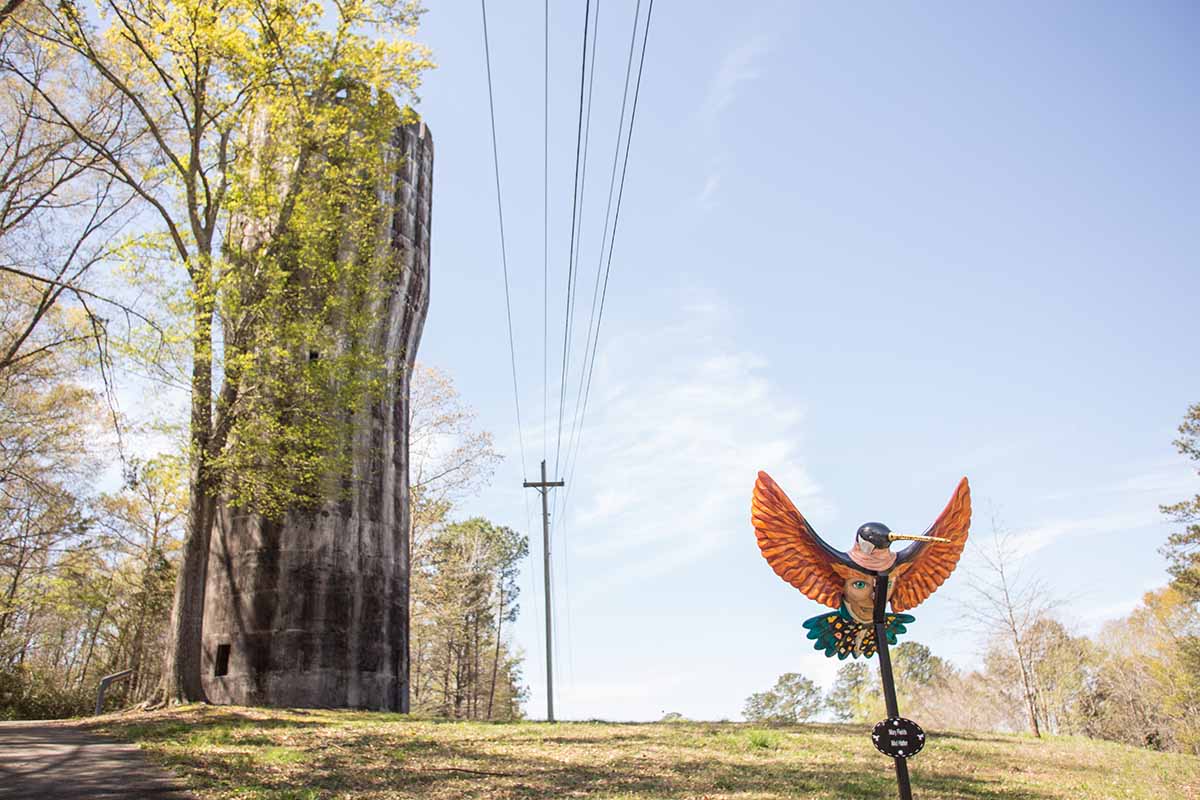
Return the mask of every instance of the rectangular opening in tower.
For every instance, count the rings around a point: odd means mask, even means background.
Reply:
[[[216,658],[214,668],[214,677],[220,677],[227,675],[229,662],[230,648],[230,644],[220,644],[217,648]]]

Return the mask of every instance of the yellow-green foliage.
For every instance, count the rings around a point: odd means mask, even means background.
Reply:
[[[220,492],[238,505],[269,515],[319,499],[339,484],[324,477],[344,472],[349,418],[381,390],[381,364],[368,337],[372,313],[396,263],[379,234],[382,207],[396,163],[387,143],[404,116],[392,98],[412,99],[430,62],[428,50],[412,39],[421,10],[417,0],[346,0],[333,4],[302,0],[206,2],[97,1],[93,7],[66,0],[13,19],[54,53],[70,61],[99,97],[117,98],[127,106],[129,141],[90,141],[116,179],[132,188],[148,222],[158,227],[121,248],[127,271],[158,305],[154,324],[132,335],[124,352],[164,379],[187,385],[191,394],[190,443],[194,482],[208,497],[192,497],[193,506]],[[79,137],[88,137],[89,97],[55,104],[54,118]]]
[[[383,300],[400,266],[397,254],[381,236],[390,178],[396,167],[391,139],[404,117],[389,96],[352,82],[341,82],[332,96],[316,104],[267,106],[260,112],[260,137],[252,142],[252,159],[236,173],[233,234],[225,245],[226,262],[217,299],[227,327],[246,331],[226,355],[226,370],[241,382],[239,411],[228,448],[217,463],[235,477],[228,487],[233,502],[269,516],[328,497],[338,486],[328,478],[349,470],[349,436],[354,415],[379,397],[385,386],[383,352],[373,333]],[[279,191],[280,165],[294,164],[294,192]],[[272,229],[272,221],[283,218],[286,224]]]

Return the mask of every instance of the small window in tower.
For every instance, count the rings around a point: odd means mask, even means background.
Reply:
[[[230,644],[220,644],[217,648],[216,659],[214,667],[214,677],[220,677],[227,675],[229,662],[230,648]]]

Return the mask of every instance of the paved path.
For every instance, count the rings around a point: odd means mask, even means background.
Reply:
[[[193,796],[179,788],[165,771],[149,764],[134,745],[119,743],[70,726],[43,722],[0,722],[0,800],[106,800],[113,798],[146,798],[150,800],[194,800]]]

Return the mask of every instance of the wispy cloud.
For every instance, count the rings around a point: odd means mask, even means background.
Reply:
[[[591,560],[611,559],[615,567],[596,592],[611,585],[660,575],[706,557],[730,541],[744,540],[749,530],[748,499],[757,469],[768,469],[803,508],[824,511],[828,508],[800,459],[803,413],[779,394],[770,381],[771,366],[761,355],[732,348],[725,333],[733,321],[720,304],[703,297],[680,307],[671,320],[658,329],[628,332],[603,350],[595,381],[602,394],[593,396],[581,468],[573,484],[574,506],[566,519],[577,556]]]
[[[1163,525],[1167,520],[1158,510],[1158,505],[1185,496],[1194,484],[1194,477],[1184,464],[1155,464],[1139,468],[1133,467],[1128,475],[1115,477],[1110,481],[1088,486],[1077,486],[1046,493],[1040,499],[1066,509],[1087,509],[1084,513],[1067,512],[1041,521],[1013,533],[1010,542],[1021,557],[1031,555],[1063,540],[1122,532],[1129,532]]]
[[[1109,513],[1104,515],[1047,521],[1013,535],[1010,542],[1017,556],[1027,557],[1063,539],[1131,531],[1161,523],[1163,518],[1151,509]]]
[[[697,203],[702,207],[706,209],[712,208],[715,204],[715,199],[721,183],[721,176],[717,171],[708,176],[702,189],[697,197]]]
[[[1195,473],[1178,458],[1168,462],[1151,465],[1134,474],[1119,478],[1106,484],[1094,486],[1079,486],[1049,493],[1044,496],[1047,500],[1076,500],[1084,498],[1093,500],[1101,496],[1117,497],[1134,495],[1151,496],[1151,501],[1168,503],[1194,492]]]
[[[761,62],[769,49],[768,36],[757,34],[741,41],[724,55],[710,81],[699,111],[699,121],[711,154],[707,166],[707,173],[702,187],[696,197],[697,205],[707,210],[715,207],[722,174],[726,166],[726,157],[717,143],[719,136],[718,128],[722,116],[735,104],[743,87],[762,76]]]
[[[708,125],[714,125],[720,116],[734,104],[741,86],[762,76],[760,63],[770,47],[766,35],[758,34],[740,42],[725,54],[709,84],[701,112],[701,120]]]

